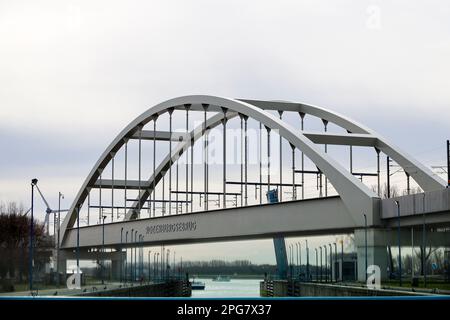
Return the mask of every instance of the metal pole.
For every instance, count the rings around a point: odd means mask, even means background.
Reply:
[[[128,153],[128,141],[125,141],[125,149],[124,147],[125,156],[124,163],[125,161],[124,170],[124,178],[125,182],[124,191],[124,212],[126,216],[127,200],[127,171]]]
[[[148,255],[148,282],[152,281],[151,280],[151,252],[153,251],[149,250]]]
[[[222,121],[223,127],[223,208],[226,208],[226,127],[227,121],[226,114],[227,110],[226,108],[222,108],[223,116],[224,117]]]
[[[298,242],[299,259],[299,270],[301,274],[302,259],[301,258],[301,242]]]
[[[330,250],[330,282],[333,282],[333,264],[332,245],[331,243],[329,244]]]
[[[180,161],[176,160],[176,195],[176,207],[175,214],[178,214],[179,212],[179,207],[181,207],[181,214],[182,212],[182,207],[183,209],[182,203],[180,206],[178,199],[179,201],[179,194],[178,196],[179,186],[179,162]]]
[[[387,198],[390,198],[390,160],[389,156],[386,157],[387,161]]]
[[[317,282],[318,278],[318,255],[317,248],[315,248],[315,275],[316,275],[315,279]]]
[[[413,279],[414,277],[414,229],[415,228],[411,227],[411,273]]]
[[[80,235],[79,231],[80,229],[79,222],[80,218],[79,213],[80,207],[78,206],[75,207],[77,214],[77,240],[76,255],[77,273],[78,275],[79,271],[79,263],[80,257],[79,259],[80,251]]]
[[[282,199],[282,161],[282,137],[283,136],[279,135],[279,141],[280,155],[279,153],[280,166],[279,170],[281,171],[279,172],[280,178],[280,182],[279,193],[280,195],[279,200],[281,203]],[[279,115],[279,119],[282,120],[282,117],[283,111],[281,110],[278,111]]]
[[[294,200],[296,199],[296,195],[295,178],[295,146],[291,144],[290,144],[292,151],[292,200]]]
[[[426,287],[427,282],[426,279],[426,237],[425,239],[426,233],[426,224],[425,205],[425,193],[423,193],[423,218],[422,233],[423,231],[422,238],[422,245],[423,249],[422,254],[422,271],[424,279],[424,286]]]
[[[133,281],[135,281],[136,280],[137,272],[138,263],[137,258],[137,246],[135,246],[134,253],[135,257],[134,255],[135,267],[134,265]],[[134,239],[135,243],[137,240],[137,235],[138,231],[136,229]]]
[[[131,229],[130,241],[132,245],[130,249],[131,260],[130,267],[130,282],[134,281],[133,280],[133,241],[134,229]]]
[[[245,196],[245,204],[247,207],[248,203],[248,187],[247,183],[248,179],[248,140],[247,127],[247,123],[248,117],[244,115],[244,168]],[[242,197],[242,192],[241,194],[241,199]]]
[[[203,151],[204,159],[204,210],[207,211],[207,206],[208,202],[207,195],[208,190],[207,181],[207,169],[208,171],[207,162],[207,143],[208,145],[207,136],[207,129],[206,125],[207,117],[207,111],[208,105],[203,105],[204,111],[203,135],[204,139]]]
[[[87,197],[88,204],[87,217],[87,224],[89,227],[90,223],[90,190]]]
[[[301,155],[301,171],[302,169],[301,177],[301,181],[302,187],[301,185],[302,191],[302,201],[304,198],[304,154],[302,150]],[[301,123],[301,131],[305,130],[304,129],[304,121],[305,113],[301,112],[300,111]]]
[[[259,189],[260,187],[259,192],[260,204],[262,204],[262,123],[259,123],[259,182],[260,184]]]
[[[268,161],[267,165],[268,173],[268,193],[270,190],[270,155],[271,157],[270,150],[270,135],[271,129],[268,127],[266,127],[267,133],[267,155]]]
[[[139,195],[138,210],[137,217],[140,218],[141,210],[141,200],[140,196],[141,194],[141,167],[142,143],[142,127],[140,127],[139,130],[138,152],[138,189],[139,187],[138,194]]]
[[[169,111],[169,137],[170,135],[169,142],[169,215],[171,215],[172,199],[172,159],[171,155],[172,149],[172,113],[173,115],[174,108],[169,108],[168,113]]]
[[[328,195],[328,190],[327,186],[328,184],[328,180],[326,176],[325,177],[325,197],[329,196]],[[322,121],[324,125],[324,130],[325,134],[327,132],[327,128],[328,122],[327,120],[322,119]],[[325,153],[327,153],[327,144],[324,145]]]
[[[375,148],[375,150],[377,154],[377,192],[379,197],[381,197],[381,193],[380,178],[380,150],[377,148]]]
[[[407,179],[407,194],[410,195],[410,177],[409,173],[405,172]]]
[[[328,256],[327,247],[328,246],[324,245],[324,249],[325,263],[325,282],[328,282],[328,269],[327,271],[328,267]]]
[[[320,280],[322,283],[322,249],[323,249],[321,245],[320,247]]]
[[[122,277],[123,271],[123,260],[122,256],[123,250],[123,243],[122,245],[123,239],[123,226],[121,229],[120,246],[120,277],[119,277],[121,284],[123,281]]]
[[[309,258],[309,252],[308,241],[309,240],[305,239],[306,245],[306,267],[307,281],[311,280],[310,279],[310,275]]]
[[[153,119],[153,166],[153,191],[152,189],[153,197],[153,201],[154,201],[152,209],[153,209],[153,217],[155,217],[156,211],[156,201],[155,203],[156,197],[156,150],[156,122],[158,117],[156,115]]]
[[[125,267],[124,278],[126,283],[127,281],[128,275],[127,270],[128,272],[127,267],[128,263],[127,259],[128,253],[128,249],[126,246],[125,251]],[[130,231],[126,231],[125,236],[125,244],[127,247],[128,239],[128,232]]]
[[[345,280],[343,278],[343,274],[344,266],[343,268],[344,258],[344,241],[342,238],[341,243],[341,269],[340,271],[341,281]]]
[[[450,140],[447,140],[447,177],[448,181],[447,188],[450,187]]]
[[[337,245],[335,241],[334,245],[335,249],[335,262],[337,259]],[[337,281],[338,280],[336,276],[336,272],[334,272],[335,278],[336,283]],[[335,268],[335,264],[334,262],[334,266]]]
[[[111,196],[111,220],[113,223],[114,211],[114,155],[111,160],[111,175],[112,179]]]
[[[395,201],[395,202],[397,206],[397,223],[398,243],[399,255],[398,259],[399,263],[399,285],[402,286],[402,272],[401,253],[401,244],[400,225],[400,206],[399,201]]]
[[[58,192],[58,221],[57,240],[57,264],[57,271],[58,277],[57,275],[58,285],[60,284],[60,278],[59,274],[60,266],[60,225],[61,201],[61,197],[64,198],[61,192]]]
[[[189,156],[189,146],[187,146],[186,149],[186,153],[185,157],[186,161],[185,166],[185,185],[186,191],[185,198],[186,202],[185,204],[186,208],[185,209],[186,213],[188,212],[188,208],[189,204],[188,205],[189,185],[189,166],[188,162]],[[189,112],[190,106],[191,105],[187,104],[185,105],[186,111],[186,138],[184,139],[189,139],[188,134],[189,136]],[[191,153],[193,152],[191,148]],[[193,148],[193,146],[190,147]],[[191,174],[192,176],[192,171]]]
[[[36,179],[32,179],[31,186],[31,212],[30,227],[30,231],[29,252],[29,290],[32,291],[33,289],[33,251],[34,229],[34,186],[37,184],[38,180]]]
[[[243,206],[243,202],[244,200],[242,196],[243,192],[243,183],[242,185],[243,177],[243,161],[244,163],[243,155],[244,153],[243,148],[244,150],[243,143],[243,115],[241,114],[239,114],[240,118],[240,155],[241,159],[240,164],[240,179],[241,185],[240,183],[241,202],[241,206]]]
[[[297,270],[296,273],[295,271],[296,275],[300,272],[298,272],[300,264],[299,263],[299,247],[298,249],[299,243],[295,243],[296,249],[296,258]]]
[[[365,236],[365,272],[365,278],[367,282],[367,276],[368,258],[368,252],[367,235],[367,218],[366,214],[363,214],[364,218],[364,222],[365,230],[364,228]]]
[[[105,250],[105,243],[104,245],[105,239],[105,220],[106,216],[102,216],[102,257],[101,262],[102,260],[101,267],[101,281],[103,285],[104,283],[104,266],[105,260],[104,262]]]

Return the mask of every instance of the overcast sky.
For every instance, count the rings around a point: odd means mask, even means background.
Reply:
[[[329,108],[355,119],[375,130],[429,166],[445,164],[445,140],[450,137],[450,62],[450,3],[446,1],[319,1],[167,1],[0,1],[0,201],[17,201],[29,206],[29,179],[36,177],[51,204],[56,204],[58,191],[63,191],[67,207],[97,159],[116,134],[138,115],[153,105],[170,98],[188,94],[208,94],[226,97],[301,101]],[[274,258],[270,241],[235,244],[207,245],[179,248],[188,256],[203,258],[250,258],[256,262],[271,262]],[[38,209],[45,209],[39,202]]]

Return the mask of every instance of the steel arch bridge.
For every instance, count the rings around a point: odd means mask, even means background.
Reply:
[[[191,95],[168,100],[152,107],[136,118],[120,132],[102,154],[85,180],[60,227],[59,248],[70,251],[76,247],[85,250],[107,246],[119,250],[126,246],[168,244],[263,238],[287,235],[326,234],[353,231],[364,226],[363,214],[369,227],[384,226],[380,193],[380,152],[396,162],[404,171],[408,180],[412,178],[425,193],[444,189],[447,184],[427,168],[374,131],[346,117],[329,110],[308,104],[283,101],[265,101],[227,98],[204,95]],[[233,118],[240,120],[240,179],[230,182],[231,165],[226,163],[229,146],[227,126]],[[352,168],[352,146],[374,148],[377,161],[377,173],[354,172]],[[258,153],[259,181],[249,181],[248,165],[249,151],[248,121],[259,126],[259,138],[256,142]],[[221,170],[210,171],[209,154],[211,130],[222,128],[222,157]],[[350,146],[350,169],[346,168],[327,153],[327,145]],[[279,136],[280,159],[279,176],[276,182],[271,175],[274,170],[271,163],[275,157],[271,153],[271,132]],[[282,141],[290,146],[292,152],[291,169],[293,176],[283,179]],[[305,174],[317,176],[318,198],[305,198]],[[262,189],[270,190],[273,186],[278,188],[280,203],[267,205]],[[131,141],[137,142],[136,179],[130,179]],[[317,119],[325,131],[304,131],[304,121],[310,118]],[[144,172],[142,155],[146,149],[151,149],[150,161],[152,168]],[[367,175],[377,180],[377,187],[375,191],[362,182],[362,177]],[[294,126],[281,118],[288,113],[296,113],[300,121]],[[182,116],[183,130],[173,130],[175,115]],[[117,178],[118,158],[121,153],[123,162],[123,177]],[[249,186],[255,188],[256,204],[249,204]],[[98,223],[90,224],[91,210],[98,210]],[[131,230],[136,233],[134,240],[123,239],[124,233]],[[315,170],[305,170],[305,157],[315,166]],[[201,147],[201,166],[194,167],[194,160],[200,152]],[[335,133],[327,131],[330,123],[343,132]],[[262,131],[267,138],[263,162]],[[296,152],[301,154],[301,168],[296,167]],[[283,189],[293,191],[290,198],[283,197]],[[328,185],[335,189],[335,195],[327,195]],[[182,159],[183,177],[179,178],[179,163]],[[212,197],[217,198],[215,208],[209,208]],[[161,143],[168,144],[168,152],[162,151]],[[160,127],[168,122],[169,129],[163,132]],[[200,117],[202,122],[193,125],[195,116]],[[143,142],[152,144],[152,148],[143,148]],[[87,213],[87,223],[79,223]],[[200,201],[198,206],[193,204],[196,197]],[[262,175],[263,163],[267,173]],[[106,178],[107,168],[112,169]],[[110,194],[107,200],[105,190]],[[180,190],[180,180],[184,189]],[[139,231],[139,241],[135,238]]]
[[[288,142],[293,151],[298,150],[302,153],[302,170],[295,170],[303,176],[301,180],[304,184],[304,175],[312,173],[325,177],[335,189],[346,209],[353,219],[356,226],[361,224],[361,214],[365,213],[369,220],[369,225],[379,225],[378,207],[376,203],[380,196],[354,176],[365,174],[351,172],[336,161],[326,151],[326,145],[339,145],[373,147],[378,155],[382,152],[393,159],[425,192],[445,188],[446,184],[426,167],[370,129],[348,118],[326,109],[307,104],[281,101],[263,101],[243,99],[233,99],[203,95],[193,95],[180,97],[163,102],[149,109],[134,120],[120,132],[99,158],[80,189],[61,227],[61,244],[63,248],[69,229],[73,228],[83,206],[87,202],[87,209],[92,208],[99,209],[101,220],[104,208],[111,208],[112,218],[114,210],[126,210],[123,221],[139,219],[146,203],[151,217],[155,217],[156,202],[164,203],[161,216],[179,213],[180,203],[186,208],[185,213],[193,211],[193,195],[199,195],[204,203],[204,211],[208,210],[209,196],[216,195],[222,198],[221,208],[226,208],[229,197],[237,197],[248,198],[248,185],[259,186],[260,194],[263,186],[271,187],[288,188],[291,184],[270,180],[270,132],[276,131],[280,137]],[[234,183],[245,187],[245,191],[241,186],[242,194],[226,192],[230,182],[227,180],[226,147],[224,153],[222,190],[215,192],[208,191],[209,176],[207,159],[202,165],[204,180],[202,192],[193,190],[194,183],[193,162],[193,145],[203,138],[203,151],[208,148],[208,132],[221,124],[226,131],[227,121],[239,116],[245,122],[244,141],[244,163],[246,172],[248,155],[247,134],[247,119],[253,119],[265,129],[268,136],[267,157],[268,174],[265,181],[254,182],[247,181],[247,171],[243,176],[242,181]],[[149,139],[155,147],[155,141],[167,141],[169,145],[169,152],[157,166],[154,148],[153,152],[153,169],[148,180],[142,180],[141,157],[141,142]],[[130,140],[137,140],[139,145],[139,169],[138,180],[128,180],[127,175],[127,146]],[[172,168],[182,156],[186,156],[185,191],[173,191]],[[132,205],[126,205],[131,200],[125,197],[123,206],[116,206],[114,202],[114,190],[137,190],[137,197],[132,201]],[[125,176],[123,180],[114,179],[114,159],[122,149],[125,154]],[[305,116],[318,117],[324,124],[324,132],[308,132],[303,130]],[[184,112],[186,124],[185,132],[172,131],[172,117],[177,112]],[[155,189],[163,183],[166,175],[169,175],[168,199],[156,200]],[[282,120],[282,115],[289,112],[300,114],[300,127],[295,127]],[[204,112],[203,122],[192,129],[188,116],[193,112]],[[169,131],[157,131],[158,119],[165,114],[169,114]],[[318,169],[315,173],[303,169],[303,156],[311,160]],[[111,205],[101,204],[102,188],[111,190]],[[99,206],[92,206],[89,202],[92,189],[99,189]],[[341,134],[327,132],[327,126],[330,122],[347,131]],[[112,167],[111,179],[101,179],[107,165]],[[305,189],[303,185],[295,182],[295,177],[293,173],[292,186],[293,194],[298,187]],[[183,195],[185,200],[175,200],[171,194]],[[226,134],[223,134],[223,145],[227,145]],[[172,212],[172,204],[176,204],[176,210]],[[321,149],[320,144],[325,144],[325,150]],[[277,111],[279,116],[274,115],[272,111]],[[153,130],[145,130],[149,125]]]

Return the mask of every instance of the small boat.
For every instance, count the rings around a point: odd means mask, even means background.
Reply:
[[[216,276],[214,279],[213,277],[213,281],[222,282],[229,282],[231,280],[229,276],[225,276],[220,275]]]
[[[194,290],[204,290],[205,288],[205,283],[200,281],[195,281],[195,279],[194,277],[191,283],[191,289]]]

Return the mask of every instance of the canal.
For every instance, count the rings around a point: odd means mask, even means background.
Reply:
[[[263,279],[232,279],[228,282],[224,282],[214,281],[210,278],[196,278],[195,281],[200,281],[205,283],[205,290],[192,290],[192,298],[227,297],[260,297],[260,283]]]

